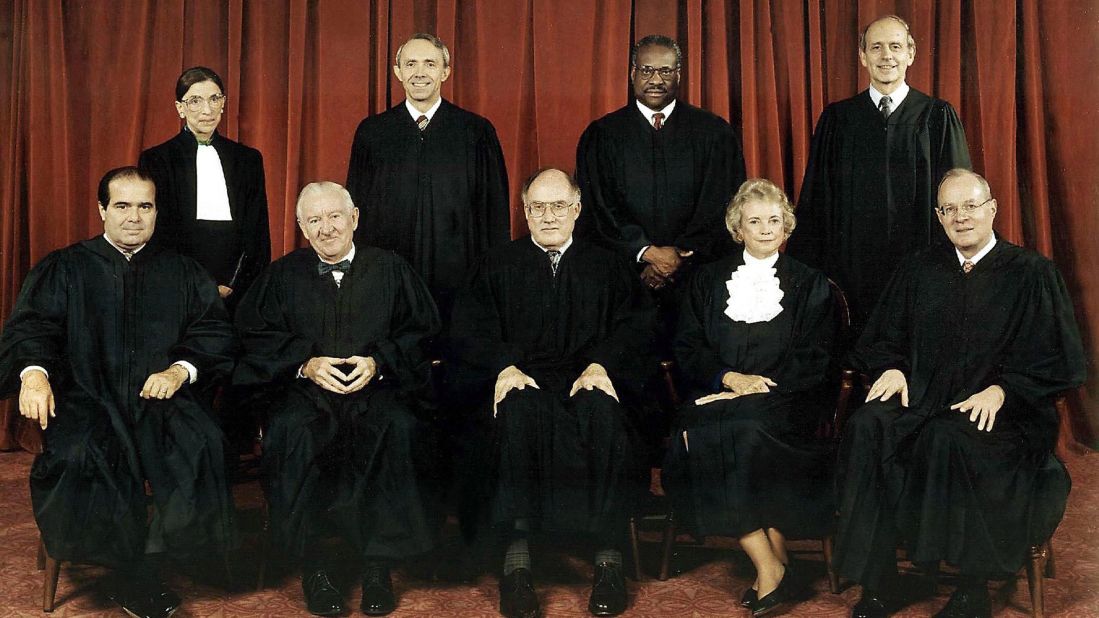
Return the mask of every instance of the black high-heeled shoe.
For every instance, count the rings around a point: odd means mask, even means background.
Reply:
[[[757,618],[787,609],[796,602],[797,596],[791,573],[787,569],[778,585],[772,592],[759,598],[749,607],[752,611],[753,618]]]
[[[740,600],[740,605],[743,607],[750,608],[758,599],[758,591],[749,586],[743,593]]]

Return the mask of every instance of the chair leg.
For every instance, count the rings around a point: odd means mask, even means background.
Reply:
[[[52,558],[47,555],[45,559],[44,572],[42,606],[44,612],[49,613],[54,610],[55,597],[59,576],[61,561]]]
[[[1032,607],[1031,616],[1035,618],[1044,618],[1044,593],[1043,570],[1045,565],[1046,555],[1044,546],[1033,546],[1030,551],[1030,555],[1026,563],[1028,586],[1030,594]]]
[[[266,498],[264,498],[263,505],[263,519],[260,534],[261,535],[259,553],[257,557],[258,567],[256,590],[258,592],[262,591],[265,586],[265,576],[270,553],[270,531],[269,510]]]
[[[630,540],[634,574],[635,581],[640,582],[643,578],[640,554],[640,544],[637,520],[636,516],[630,516],[628,523],[628,529]]]
[[[662,541],[662,555],[660,569],[658,577],[659,581],[666,581],[669,577],[671,556],[673,552],[676,534],[676,530],[675,515],[674,511],[669,511],[666,518]]]
[[[44,544],[44,541],[40,538],[37,549],[36,570],[41,570],[45,569],[47,556]]]
[[[822,542],[823,556],[829,583],[830,592],[833,594],[839,594],[840,590],[839,583],[839,577],[833,566],[834,536],[828,535],[822,538]]]
[[[1046,558],[1044,574],[1046,578],[1056,578],[1056,574],[1054,554],[1052,543],[1052,538],[1045,543]]]

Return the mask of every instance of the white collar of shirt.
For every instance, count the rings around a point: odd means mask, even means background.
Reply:
[[[415,122],[422,115],[426,116],[430,122],[435,114],[441,106],[442,99],[440,96],[430,109],[425,112],[421,112],[413,106],[407,98],[405,102],[406,109],[409,113]]]
[[[965,261],[970,261],[975,265],[991,251],[997,241],[994,232],[988,243],[971,258],[966,258],[955,246],[956,255],[959,261],[959,264],[964,264]]]
[[[573,238],[571,234],[567,241],[560,246],[557,250],[562,256],[567,250],[573,242]],[[534,241],[533,234],[531,237],[532,242],[540,249],[545,253],[551,250],[541,245],[535,240]]]
[[[103,237],[108,243],[122,254],[128,261],[134,255],[145,247],[147,243],[143,244],[137,248],[132,251],[127,251],[116,245],[104,232]]]
[[[353,262],[356,252],[355,244],[353,243],[347,254],[340,260],[333,262],[320,258],[322,262],[334,264],[347,259],[348,263]],[[338,287],[340,286],[342,279],[346,273],[342,271],[335,270],[330,273],[335,281]]]
[[[670,117],[676,105],[676,100],[673,99],[667,106],[660,110],[653,110],[640,102],[639,100],[635,99],[635,104],[651,126],[653,123],[653,115],[657,113],[664,113],[663,122],[666,123]]]
[[[906,97],[910,90],[906,82],[902,82],[900,86],[895,91],[889,95],[891,99],[891,109],[896,110]],[[869,93],[875,107],[880,107],[880,101],[883,96],[886,96],[871,85],[869,88]]]
[[[753,256],[745,249],[743,252],[744,265],[750,268],[773,268],[778,260],[779,254],[777,251],[773,254],[763,259],[758,259]]]
[[[228,196],[228,191],[223,168],[219,154],[214,146],[206,144],[199,144],[196,153],[196,220],[231,221],[232,217]]]

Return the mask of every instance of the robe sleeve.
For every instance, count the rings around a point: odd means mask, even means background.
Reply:
[[[243,345],[243,352],[234,373],[233,382],[239,384],[263,384],[282,379],[291,380],[295,379],[299,367],[310,358],[319,353],[316,342],[293,332],[290,326],[282,288],[285,284],[282,269],[271,267],[259,276],[243,298],[235,313],[235,324]]]
[[[1019,398],[1031,409],[1048,408],[1053,397],[1065,390],[1077,387],[1084,382],[1086,374],[1086,361],[1069,294],[1062,278],[1052,263],[1041,259],[1040,265],[1031,272],[1031,280],[1026,283],[1030,289],[1028,302],[1018,309],[1023,312],[1017,322],[1020,326],[1001,362],[998,384],[1004,388],[1007,400]]]
[[[826,381],[833,347],[836,325],[832,292],[825,276],[818,271],[806,278],[799,287],[796,305],[790,308],[797,312],[791,344],[782,367],[775,376],[770,376],[778,385],[775,390],[779,392],[802,392],[820,385]]]
[[[369,138],[369,132],[365,126],[368,119],[364,119],[359,125],[356,131],[351,149],[347,174],[346,187],[352,198],[354,205],[364,211],[368,206],[368,194],[371,183],[370,173]]]
[[[797,229],[788,242],[786,253],[809,266],[831,272],[830,265],[824,263],[827,239],[835,205],[832,181],[836,173],[833,166],[836,136],[839,129],[832,105],[823,110],[812,137],[809,157],[796,209]]]
[[[656,311],[651,296],[643,287],[631,267],[621,257],[612,268],[612,279],[610,289],[611,322],[604,337],[592,343],[582,355],[587,363],[598,363],[604,367],[616,388],[643,384],[656,367],[656,361],[652,351],[654,346]]]
[[[960,119],[954,108],[948,103],[944,101],[938,101],[941,107],[930,119],[930,133],[935,139],[933,157],[934,162],[932,184],[937,188],[939,182],[947,171],[954,168],[972,169],[965,133]]]
[[[238,350],[238,341],[223,303],[212,280],[202,267],[188,259],[186,283],[191,288],[186,295],[187,303],[186,321],[179,342],[170,349],[169,358],[172,362],[184,360],[196,367],[198,380],[203,381],[226,376],[231,373]]]
[[[913,319],[911,309],[916,301],[912,272],[916,266],[914,258],[909,257],[900,264],[884,289],[874,310],[849,357],[852,366],[873,380],[889,369],[899,369],[910,381],[910,339],[908,326]]]
[[[695,211],[689,223],[675,241],[676,247],[697,252],[696,261],[703,262],[718,258],[729,253],[733,242],[725,227],[725,211],[732,197],[746,179],[746,173],[739,134],[726,124],[723,131],[713,139],[713,143],[704,158],[705,164],[701,174],[701,183],[695,201]]]
[[[457,366],[458,379],[472,383],[495,380],[498,373],[508,366],[521,364],[525,356],[521,347],[505,341],[503,331],[503,319],[498,309],[500,301],[494,279],[495,269],[490,260],[492,256],[485,256],[477,264],[458,293],[453,306],[449,340],[450,354]]]
[[[682,374],[689,383],[702,391],[709,392],[714,389],[715,378],[729,369],[722,361],[718,352],[712,344],[708,335],[713,299],[714,288],[717,284],[710,268],[703,268],[695,273],[691,278],[679,311],[674,346],[674,354]]]
[[[244,253],[236,273],[226,285],[235,291],[235,295],[243,293],[270,262],[271,252],[271,239],[264,169],[262,155],[257,151],[249,150],[248,155],[250,160],[246,167],[249,171],[243,194],[244,204],[240,210],[245,215],[242,224],[242,248]]]
[[[581,189],[581,200],[584,206],[579,223],[580,232],[587,237],[596,237],[622,254],[635,261],[637,253],[644,247],[652,244],[641,225],[629,214],[625,206],[625,190],[618,184],[622,181],[617,178],[615,162],[619,157],[615,150],[614,138],[594,122],[583,133],[578,144],[576,169],[577,179]]]
[[[174,196],[171,195],[172,177],[171,169],[172,163],[168,155],[169,149],[164,147],[150,148],[142,152],[139,157],[138,166],[152,177],[157,190],[156,198],[158,207],[158,213],[154,240],[161,245],[173,249],[178,249],[178,241],[181,236],[179,231],[181,227],[179,208],[174,202]]]
[[[477,182],[472,199],[477,215],[476,220],[484,227],[480,240],[480,248],[474,255],[481,255],[490,248],[501,245],[511,239],[511,218],[508,179],[505,160],[496,132],[492,125],[485,121],[486,126],[476,147],[476,156]]]
[[[65,342],[68,310],[68,279],[70,274],[62,255],[56,252],[48,256],[32,269],[25,280],[13,310],[0,335],[0,396],[7,397],[18,393],[21,386],[19,373],[28,366],[37,365],[45,368],[55,389],[58,383],[66,378],[67,363]]]
[[[423,351],[426,340],[439,332],[440,322],[437,310],[427,286],[404,260],[399,260],[392,270],[391,285],[396,286],[388,337],[372,344],[369,350],[362,350],[363,355],[373,355],[379,367],[379,372],[395,378],[402,390],[414,390],[423,387],[430,377],[429,362]]]

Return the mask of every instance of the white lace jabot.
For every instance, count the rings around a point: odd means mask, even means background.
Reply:
[[[726,284],[729,294],[729,298],[725,314],[733,320],[748,323],[768,322],[781,313],[782,309],[780,302],[784,295],[780,287],[774,266],[779,256],[778,252],[762,260],[754,258],[745,250],[743,255],[744,263],[733,272]]]

